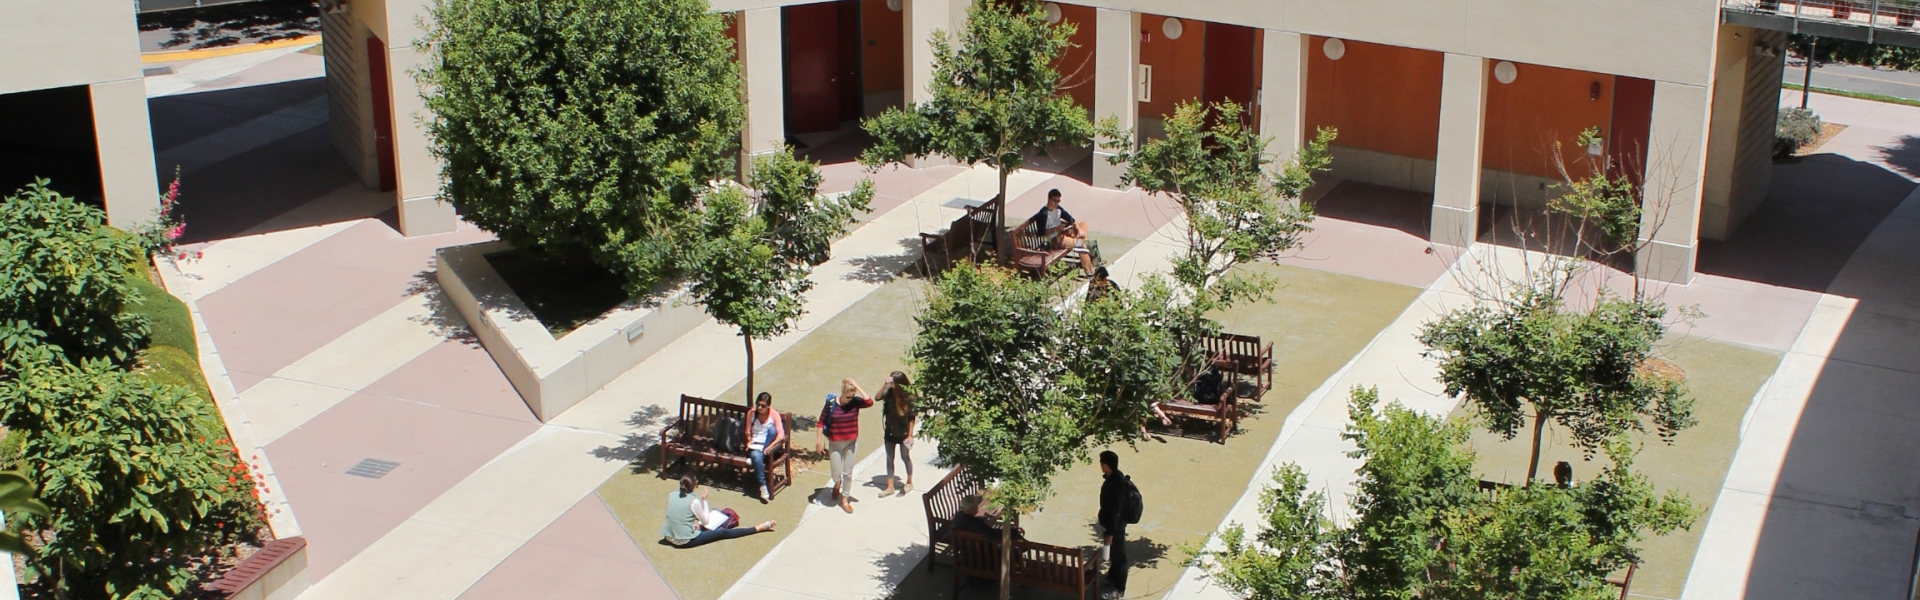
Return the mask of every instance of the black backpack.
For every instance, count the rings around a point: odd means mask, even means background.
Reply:
[[[1126,502],[1123,515],[1126,524],[1138,524],[1144,511],[1144,502],[1141,493],[1131,480],[1130,476],[1126,476]]]

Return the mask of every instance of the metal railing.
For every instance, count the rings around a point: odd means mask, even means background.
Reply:
[[[1848,25],[1867,28],[1867,41],[1872,42],[1877,30],[1897,31],[1903,33],[1920,33],[1915,24],[1920,17],[1920,0],[1725,0],[1722,4],[1724,9],[1743,12],[1792,18],[1796,32],[1802,22],[1813,21],[1833,25]]]

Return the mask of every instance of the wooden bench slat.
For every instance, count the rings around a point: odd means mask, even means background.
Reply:
[[[660,477],[665,478],[672,464],[678,459],[685,459],[690,469],[700,465],[716,465],[751,471],[751,460],[745,448],[751,427],[751,407],[682,395],[678,419],[661,432],[661,461]],[[792,455],[791,444],[793,433],[792,414],[781,412],[782,422],[788,434],[786,438],[766,451],[769,496],[775,496],[792,482],[791,461]],[[731,418],[737,424],[740,447],[731,449],[722,447],[721,441],[712,436],[713,428]],[[757,482],[749,480],[750,487]]]

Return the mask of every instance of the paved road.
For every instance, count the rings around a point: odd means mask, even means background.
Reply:
[[[1816,66],[1812,79],[1814,87],[1871,93],[1920,100],[1920,72],[1895,71],[1840,64],[1827,63]],[[1805,77],[1805,62],[1800,60],[1790,59],[1782,77],[1784,82],[1797,85],[1802,84]]]

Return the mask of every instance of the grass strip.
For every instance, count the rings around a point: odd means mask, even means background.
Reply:
[[[1920,107],[1920,100],[1897,97],[1864,92],[1850,91],[1814,86],[1812,92],[1887,103]],[[1783,83],[1785,89],[1803,92],[1806,88],[1799,84]]]

